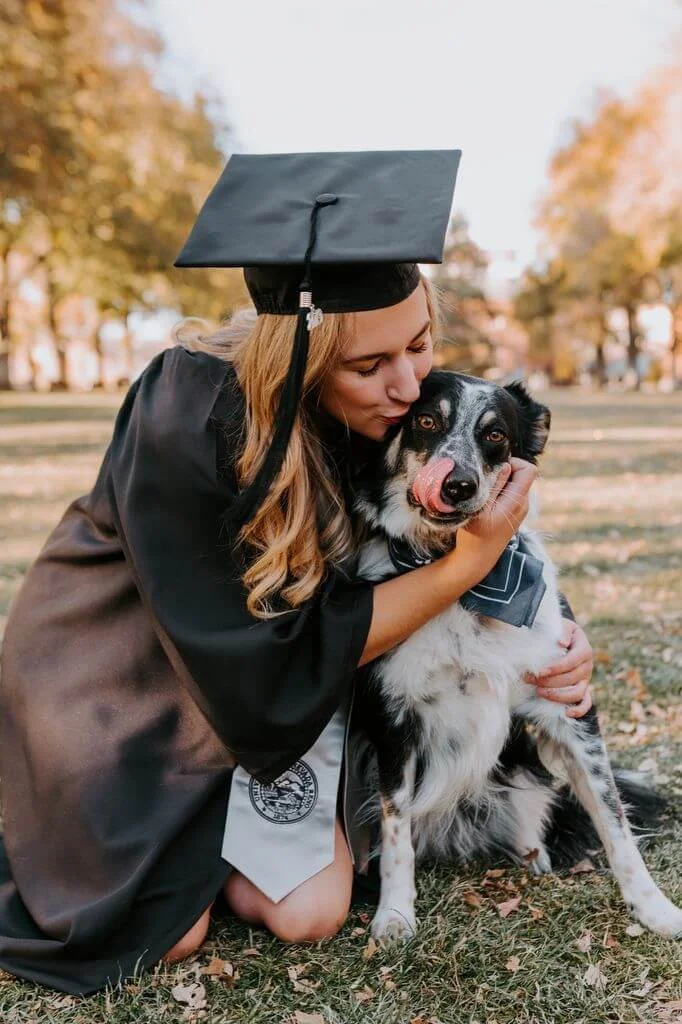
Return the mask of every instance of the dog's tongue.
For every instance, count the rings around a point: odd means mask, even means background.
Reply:
[[[444,457],[429,461],[418,473],[412,486],[413,498],[428,511],[444,513],[452,512],[454,507],[444,502],[441,496],[441,488],[444,480],[454,467],[454,460]]]

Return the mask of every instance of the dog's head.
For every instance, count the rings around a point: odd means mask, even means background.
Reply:
[[[482,379],[446,371],[433,371],[423,382],[420,396],[399,426],[391,429],[382,445],[377,461],[361,468],[355,482],[357,498],[356,508],[370,524],[395,537],[400,537],[427,548],[449,544],[455,530],[481,511],[489,498],[502,465],[513,455],[534,463],[545,447],[550,425],[550,409],[533,400],[523,383],[515,382],[503,387]]]

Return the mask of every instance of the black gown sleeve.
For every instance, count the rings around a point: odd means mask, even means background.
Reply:
[[[168,658],[227,749],[244,768],[264,782],[272,781],[312,746],[351,686],[371,623],[373,586],[331,570],[315,596],[304,604],[271,620],[258,620],[249,614],[235,550],[220,527],[220,517],[234,493],[217,467],[217,429],[213,414],[217,400],[225,395],[226,366],[216,357],[179,348],[165,351],[150,364],[129,393],[118,416],[103,472],[118,534],[138,587]]]

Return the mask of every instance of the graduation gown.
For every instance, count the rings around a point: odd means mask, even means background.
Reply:
[[[314,599],[270,621],[255,620],[248,612],[234,540],[220,517],[235,495],[234,458],[243,421],[243,401],[232,366],[216,357],[175,347],[159,355],[132,386],[117,417],[113,437],[92,492],[72,504],[48,540],[13,603],[3,644],[0,698],[0,772],[5,832],[0,847],[0,966],[11,973],[71,993],[89,993],[155,962],[188,931],[220,890],[231,869],[220,854],[232,769],[237,761],[264,783],[273,780],[311,747],[350,688],[370,627],[373,586],[331,570]]]

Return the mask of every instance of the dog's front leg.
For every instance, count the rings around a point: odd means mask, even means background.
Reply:
[[[399,785],[395,787],[395,766],[382,770],[381,753],[378,759],[380,785],[381,829],[380,874],[381,882],[380,901],[370,929],[374,938],[392,941],[403,941],[410,938],[416,931],[414,866],[414,851],[411,832],[411,806],[414,788],[416,757],[412,751],[402,769]]]
[[[548,770],[553,771],[553,763],[557,758],[562,762],[572,789],[590,816],[603,844],[611,868],[618,882],[629,910],[645,926],[656,933],[670,937],[682,937],[682,911],[664,896],[652,878],[636,845],[615,782],[597,720],[596,710],[592,709],[584,718],[571,720],[564,716],[546,714],[544,726],[541,721],[542,715],[533,716],[543,735],[538,745],[538,751]]]

